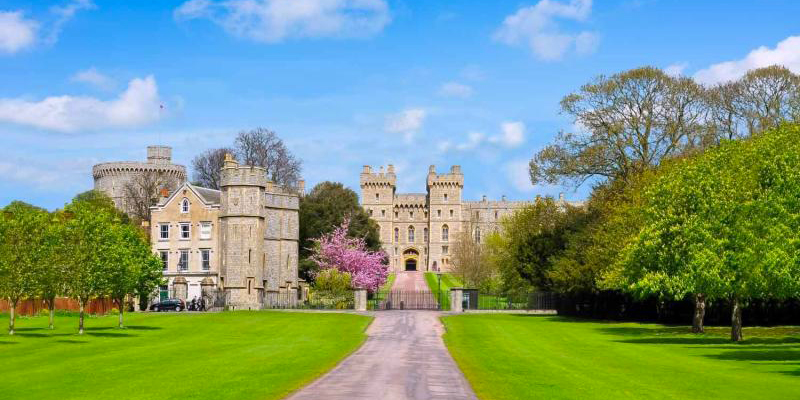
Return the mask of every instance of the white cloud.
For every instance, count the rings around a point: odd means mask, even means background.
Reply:
[[[542,59],[552,61],[562,59],[567,52],[573,49],[579,54],[589,54],[595,52],[599,42],[599,37],[595,32],[583,31],[576,33],[563,32],[556,20],[558,18],[581,22],[586,20],[591,12],[592,0],[571,0],[567,3],[550,0],[541,0],[535,5],[521,8],[515,13],[506,17],[501,26],[494,34],[494,38],[503,43],[511,45],[523,44],[529,46],[532,52]]]
[[[92,67],[86,70],[80,71],[70,79],[77,82],[85,83],[102,90],[110,90],[114,88],[116,82],[112,78],[99,72],[96,68]]]
[[[0,121],[64,132],[73,132],[81,130],[111,127],[124,127],[137,126],[156,121],[159,117],[159,97],[156,82],[153,76],[131,80],[127,88],[118,98],[106,101],[91,97],[65,95],[48,97],[40,101],[31,101],[19,98],[0,98]]]
[[[93,165],[97,163],[97,159],[81,158],[73,158],[68,160],[50,161],[23,159],[18,159],[10,161],[0,161],[0,181],[9,181],[31,186],[44,191],[55,191],[66,188],[79,190],[84,178]]]
[[[0,11],[0,53],[4,53],[11,54],[33,45],[36,38],[36,33],[39,25],[36,21],[25,19],[21,12],[4,12]]]
[[[525,140],[525,131],[526,129],[524,123],[518,121],[516,122],[505,122],[501,124],[501,134],[489,138],[489,142],[503,145],[510,148],[516,147],[522,144]]]
[[[531,183],[529,169],[529,160],[514,160],[504,164],[504,169],[510,182],[515,189],[526,194],[532,192],[537,188]]]
[[[96,7],[91,0],[74,0],[63,6],[54,6],[50,8],[51,13],[56,16],[56,18],[51,27],[46,39],[47,43],[52,44],[56,42],[60,34],[64,24],[71,20],[78,11],[93,9]]]
[[[800,73],[800,36],[791,36],[778,43],[774,49],[763,46],[751,51],[747,56],[740,60],[728,61],[712,65],[695,73],[694,78],[699,82],[707,85],[725,82],[737,79],[744,75],[748,70],[775,65],[781,65],[796,73]]]
[[[450,97],[469,98],[473,93],[473,88],[470,86],[456,82],[447,82],[442,85],[439,90],[439,94],[443,96]]]
[[[373,35],[381,31],[390,21],[389,9],[385,0],[231,0],[220,2],[205,0],[191,0],[182,4],[175,10],[174,15],[177,20],[186,20],[202,18],[208,19],[221,27],[231,34],[261,42],[272,43],[295,37],[360,37]]]
[[[477,147],[483,142],[484,138],[484,134],[479,132],[469,132],[467,141],[456,146],[457,149],[462,151],[475,149]]]
[[[688,63],[684,62],[672,64],[664,68],[664,72],[668,75],[675,77],[682,76],[685,70],[688,66]]]
[[[415,133],[422,128],[426,115],[426,110],[419,108],[405,109],[400,113],[387,116],[385,124],[385,131],[392,133],[400,133],[404,134],[404,138],[408,143],[412,140]]]

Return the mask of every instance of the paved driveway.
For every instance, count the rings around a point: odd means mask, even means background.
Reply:
[[[443,327],[438,319],[439,313],[434,311],[382,311],[377,313],[367,332],[368,338],[362,347],[327,374],[288,398],[291,399],[389,399],[477,399],[468,383],[448,352],[442,340]]]

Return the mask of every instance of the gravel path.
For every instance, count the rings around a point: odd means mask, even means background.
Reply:
[[[375,314],[375,319],[367,330],[368,338],[362,347],[321,378],[289,397],[289,399],[386,399],[390,400],[409,399],[477,399],[470,386],[448,352],[442,340],[443,328],[438,318],[440,313],[433,311],[380,311]],[[398,274],[396,286],[402,275]]]

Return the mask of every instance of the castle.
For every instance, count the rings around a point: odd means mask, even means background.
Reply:
[[[485,196],[479,201],[465,201],[462,197],[464,178],[460,166],[452,166],[448,173],[437,173],[433,164],[429,168],[425,193],[396,193],[396,174],[392,165],[388,165],[385,172],[382,166],[378,172],[373,172],[371,166],[365,166],[360,176],[361,205],[378,225],[383,249],[389,257],[391,271],[446,271],[450,269],[451,246],[462,229],[469,229],[477,243],[488,233],[498,229],[501,217],[534,203],[530,201],[508,201],[504,195],[500,201],[488,201]],[[559,198],[559,202],[566,204],[562,193]]]
[[[295,303],[300,295],[298,273],[298,252],[299,230],[298,221],[299,193],[276,185],[268,180],[264,168],[239,164],[228,154],[221,170],[220,190],[199,187],[182,181],[176,190],[162,192],[156,205],[151,208],[150,232],[152,249],[161,259],[167,284],[161,287],[160,296],[187,299],[204,297],[216,306],[243,309],[255,309],[269,307],[278,303]],[[125,175],[114,175],[115,180],[98,182],[97,171],[119,163],[95,165],[96,188],[112,196],[117,195],[118,207],[125,204],[125,196],[113,191],[123,179],[132,179],[138,174],[151,170],[140,166],[125,170]],[[171,150],[167,147],[148,147],[148,155],[157,148],[159,155],[168,155]],[[169,157],[161,159],[168,170],[182,170],[169,163]],[[101,180],[108,175],[101,174]]]

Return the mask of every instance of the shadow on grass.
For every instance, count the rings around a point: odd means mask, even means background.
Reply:
[[[123,332],[86,332],[86,334],[91,336],[98,337],[135,337],[139,335],[137,335]]]
[[[0,345],[7,345],[18,344],[18,342],[2,341],[0,341]]]
[[[715,359],[724,360],[749,361],[800,361],[800,350],[794,349],[777,350],[767,349],[747,349],[732,351],[728,351],[718,354],[706,355],[706,357]]]
[[[63,339],[55,341],[61,343],[74,344],[84,344],[88,343],[87,341],[71,339]]]
[[[125,327],[125,329],[138,330],[159,330],[163,329],[162,327],[152,326],[132,325],[130,325]]]

